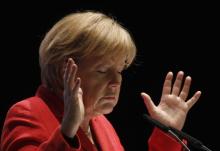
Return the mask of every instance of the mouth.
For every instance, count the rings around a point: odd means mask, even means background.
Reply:
[[[116,100],[116,97],[114,96],[105,96],[103,97],[102,98],[102,99],[109,100]]]

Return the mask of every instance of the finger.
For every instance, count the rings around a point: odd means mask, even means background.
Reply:
[[[189,76],[187,76],[185,80],[183,88],[179,96],[181,99],[185,101],[188,96],[189,91],[191,83],[191,77]]]
[[[78,94],[82,96],[83,94],[83,92],[81,88],[80,89],[81,85],[81,79],[78,77],[76,81],[76,83],[75,90],[76,90]]]
[[[172,80],[173,77],[173,73],[172,72],[168,72],[168,74],[166,76],[163,87],[162,95],[165,95],[170,94],[171,90]]]
[[[191,99],[188,99],[190,100],[186,102],[189,108],[187,109],[189,109],[197,102],[201,95],[201,91],[197,91]]]
[[[149,113],[152,115],[152,114],[156,107],[152,100],[151,99],[149,95],[143,92],[142,91],[141,95],[144,101],[146,107]]]
[[[64,86],[66,86],[67,80],[69,76],[70,64],[70,60],[69,58],[66,64],[64,75]]]
[[[173,95],[177,95],[178,96],[180,91],[183,77],[184,73],[181,71],[178,72],[178,73],[175,81],[172,89],[172,93]]]
[[[76,80],[75,87],[73,88],[73,92],[75,97],[82,98],[82,94],[83,94],[81,87],[80,89],[81,83],[81,79],[78,77]]]
[[[78,97],[81,97],[82,100],[83,92],[80,86],[81,84],[81,80],[78,88]]]
[[[77,65],[76,64],[72,64],[72,68],[69,78],[69,83],[68,83],[71,90],[73,90],[74,86],[75,88],[76,83],[76,79]]]

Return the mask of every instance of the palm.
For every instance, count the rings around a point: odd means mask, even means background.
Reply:
[[[182,100],[178,100],[181,99],[177,97],[172,95],[164,95],[163,97],[162,95],[161,101],[156,109],[156,114],[152,115],[155,116],[153,117],[159,120],[163,123],[170,126],[178,128],[183,126],[186,117],[187,111],[187,105]]]
[[[63,94],[64,100],[64,113],[62,123],[62,129],[63,133],[67,136],[72,137],[75,135],[78,128],[84,118],[84,107],[82,97],[82,90],[80,87],[81,82],[80,78],[76,78],[77,66],[72,59],[69,59],[65,70],[64,77],[64,90]]]
[[[151,116],[155,119],[168,126],[170,126],[181,130],[185,122],[186,116],[190,108],[196,103],[200,96],[201,92],[199,91],[194,94],[191,98],[187,100],[188,95],[191,82],[191,78],[187,77],[184,82],[183,87],[181,86],[183,79],[183,72],[179,72],[173,85],[172,87],[172,83],[173,75],[172,72],[169,72],[166,77],[163,88],[163,90],[160,102],[158,106],[155,106],[153,102],[147,94],[143,93],[142,94],[143,97],[147,108]]]

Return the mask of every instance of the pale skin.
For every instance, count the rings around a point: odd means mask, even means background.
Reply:
[[[69,59],[67,63],[64,75],[64,115],[61,127],[62,132],[67,136],[73,137],[80,126],[86,133],[89,127],[89,122],[92,117],[102,114],[107,114],[111,112],[117,103],[119,95],[122,77],[121,78],[121,73],[124,68],[124,60],[120,61],[114,61],[110,59],[109,60],[98,58],[89,58],[82,62],[77,66],[72,59]],[[102,61],[96,61],[100,59]],[[83,93],[83,99],[81,98]]]
[[[81,123],[84,119],[84,107],[82,99],[82,91],[80,87],[81,81],[81,79],[79,78],[75,78],[76,76],[77,66],[78,65],[74,64],[73,60],[68,60],[64,75],[64,90],[63,94],[64,98],[64,114],[61,126],[61,130],[66,136],[70,137],[74,137]]]
[[[100,114],[107,114],[111,112],[116,104],[117,104],[122,78],[120,73],[123,69],[123,65],[124,61],[115,62],[115,61],[110,59],[99,62],[104,65],[104,67],[97,65],[96,66],[97,58],[93,58],[90,60],[85,61],[78,65],[75,64],[73,60],[69,58],[65,69],[64,78],[64,115],[63,120],[61,126],[61,130],[66,136],[70,137],[74,137],[79,127],[80,127],[85,131],[87,131],[89,127],[89,122],[91,118]],[[188,76],[184,79],[184,74],[181,70],[177,75],[174,84],[172,84],[173,76],[173,72],[168,72],[168,73],[165,79],[161,98],[160,103],[156,106],[151,99],[149,95],[143,92],[141,94],[147,109],[152,117],[164,124],[175,128],[180,130],[183,128],[187,114],[190,109],[198,100],[202,92],[197,91],[191,98],[187,99],[191,83],[191,77]],[[93,142],[91,134],[89,137],[92,142]]]
[[[198,91],[189,99],[187,99],[188,96],[191,83],[191,77],[187,76],[185,79],[183,86],[181,86],[184,79],[184,73],[181,71],[179,71],[176,77],[174,84],[172,85],[173,74],[172,72],[168,72],[168,74],[167,74],[164,82],[162,94],[160,102],[158,106],[155,105],[151,99],[149,95],[143,92],[141,94],[144,100],[144,102],[148,110],[148,111],[153,118],[168,126],[181,130],[183,128],[187,114],[190,109],[198,100],[202,92]]]

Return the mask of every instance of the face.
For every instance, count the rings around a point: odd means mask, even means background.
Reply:
[[[78,64],[78,75],[81,79],[81,87],[83,91],[83,100],[85,108],[86,115],[94,116],[96,115],[103,114],[107,114],[111,112],[117,103],[118,101],[120,90],[122,79],[121,71],[122,72],[123,71],[125,64],[125,59],[115,60],[114,58],[110,58],[92,57],[93,58],[83,60],[83,61]]]

